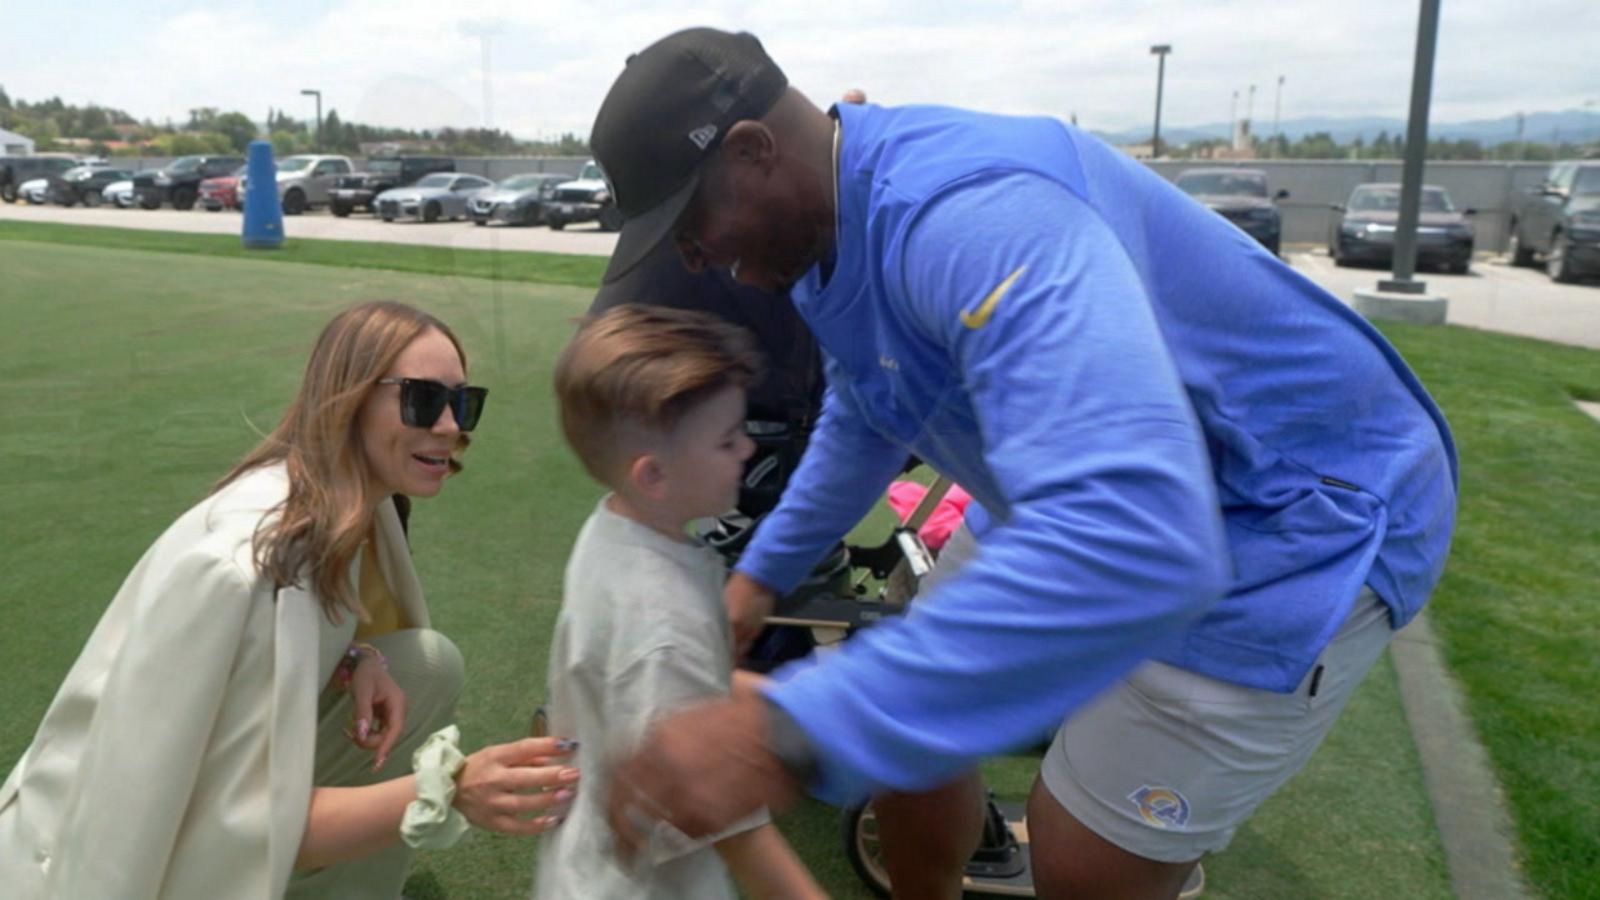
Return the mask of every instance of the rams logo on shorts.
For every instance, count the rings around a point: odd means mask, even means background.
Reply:
[[[1173,788],[1144,785],[1127,797],[1138,809],[1141,816],[1147,823],[1157,828],[1169,830],[1181,830],[1187,826],[1190,815],[1190,807],[1186,798]]]

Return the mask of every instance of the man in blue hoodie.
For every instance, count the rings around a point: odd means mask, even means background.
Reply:
[[[1221,849],[1255,808],[1305,763],[1391,635],[1421,609],[1444,567],[1455,511],[1455,453],[1444,418],[1393,348],[1349,309],[1132,159],[1055,120],[993,116],[941,107],[816,106],[794,89],[752,36],[694,28],[668,36],[630,59],[599,111],[590,141],[627,221],[605,278],[618,280],[663,240],[673,240],[690,268],[725,268],[741,283],[789,293],[823,352],[828,385],[821,419],[789,488],[742,555],[725,593],[740,638],[881,495],[909,451],[964,486],[983,507],[971,558],[923,595],[906,618],[866,631],[815,664],[786,671],[759,697],[738,697],[669,717],[621,771],[610,807],[623,847],[637,840],[642,818],[663,818],[692,835],[712,833],[760,804],[779,807],[802,787],[837,803],[884,790],[958,798],[977,761],[1057,731],[1028,805],[1040,895],[1173,897],[1201,855]]]

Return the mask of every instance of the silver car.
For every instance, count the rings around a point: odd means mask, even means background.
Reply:
[[[102,192],[102,197],[105,202],[113,204],[119,208],[132,208],[137,202],[133,179],[114,182],[105,187]],[[135,173],[135,176],[141,174],[152,176],[160,170],[150,169]]]
[[[509,177],[497,183],[493,190],[481,192],[469,202],[469,214],[476,225],[487,225],[492,221],[515,225],[535,225],[543,221],[544,204],[552,198],[558,185],[569,180],[567,175],[556,173],[531,173]]]
[[[387,222],[403,217],[416,218],[424,222],[435,222],[442,218],[454,220],[467,217],[468,202],[480,192],[495,187],[492,181],[476,175],[458,173],[438,172],[426,176],[412,185],[390,189],[378,195],[374,201],[378,216]]]

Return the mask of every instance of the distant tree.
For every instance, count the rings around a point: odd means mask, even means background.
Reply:
[[[13,107],[9,96],[1,86],[0,89],[0,110],[9,110]]]
[[[346,129],[336,110],[330,109],[324,117],[322,127],[323,134],[321,142],[326,151],[339,153],[350,152],[353,148],[347,141]]]
[[[279,157],[295,154],[298,150],[298,143],[296,134],[286,130],[273,130],[270,136],[275,155]]]
[[[258,135],[256,125],[245,114],[234,111],[215,116],[211,129],[225,137],[233,150],[243,152]]]
[[[218,114],[218,110],[212,106],[189,109],[189,120],[186,126],[186,130],[193,131],[213,131]]]

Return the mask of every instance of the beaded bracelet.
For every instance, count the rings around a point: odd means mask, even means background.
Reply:
[[[347,690],[363,657],[369,657],[377,660],[380,666],[387,672],[387,661],[383,654],[373,645],[363,642],[354,642],[349,647],[339,665],[337,672],[341,689]]]

